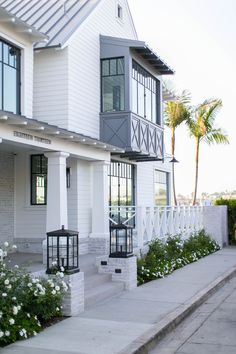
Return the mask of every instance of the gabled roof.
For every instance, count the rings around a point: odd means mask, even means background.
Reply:
[[[63,46],[74,32],[93,10],[101,0],[0,0],[0,7],[16,18],[24,22],[32,28],[48,37],[48,42],[40,43],[36,43],[35,48],[43,48],[59,46]]]

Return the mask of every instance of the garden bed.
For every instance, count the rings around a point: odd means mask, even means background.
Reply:
[[[181,236],[182,235],[168,236],[165,242],[158,239],[151,242],[149,246],[149,250],[147,254],[139,259],[138,260],[137,276],[138,280],[138,285],[141,285],[147,282],[160,278],[162,278],[176,270],[201,258],[215,252],[220,249],[220,247],[215,240],[213,240],[203,229],[199,232],[194,234],[184,241]]]

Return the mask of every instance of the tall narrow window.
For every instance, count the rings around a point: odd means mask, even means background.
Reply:
[[[108,59],[102,60],[102,66],[101,70],[102,74],[102,112],[124,111],[124,101],[125,97],[124,90],[124,58],[116,58],[114,59]]]
[[[20,50],[14,46],[0,39],[0,109],[18,114],[20,113]]]
[[[160,81],[155,78],[147,71],[134,61],[133,60],[132,83],[132,111],[137,114],[153,122],[153,123],[160,124],[160,106],[159,102],[160,98]]]
[[[130,164],[119,162],[111,162],[109,173],[109,205],[115,207],[125,206],[129,206],[134,205],[134,166]],[[112,215],[113,220],[115,220],[120,223],[121,222],[128,219],[129,212],[125,208],[120,210],[115,208],[112,210],[113,214],[117,213],[116,215]]]
[[[46,203],[47,191],[47,158],[43,155],[31,155],[31,204],[34,205],[45,205]]]
[[[164,206],[169,204],[169,200],[168,181],[168,173],[163,171],[155,170],[154,182],[155,188],[155,205],[160,206]]]
[[[123,9],[122,8],[118,3],[117,8],[117,17],[120,19],[124,18],[123,17]]]

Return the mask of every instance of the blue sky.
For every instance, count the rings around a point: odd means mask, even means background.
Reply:
[[[144,40],[177,72],[173,77],[169,77],[178,91],[187,89],[191,92],[193,104],[197,104],[208,98],[214,97],[223,99],[223,107],[216,120],[216,125],[223,128],[229,135],[230,145],[209,146],[202,144],[200,148],[199,194],[203,192],[210,192],[230,190],[236,189],[235,163],[236,143],[236,115],[234,107],[236,99],[236,71],[235,67],[236,59],[236,0],[144,0],[128,0],[136,27],[139,39]],[[186,130],[183,126],[177,130],[176,145],[176,157],[181,163],[176,165],[176,177],[177,193],[189,194],[193,191],[194,173],[194,140],[190,140]],[[169,137],[167,132],[166,141],[168,147]]]

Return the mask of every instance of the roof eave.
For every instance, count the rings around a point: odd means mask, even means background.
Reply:
[[[41,32],[37,30],[32,26],[31,26],[17,17],[18,16],[13,15],[9,12],[1,7],[0,8],[0,23],[3,22],[10,24],[11,24],[16,32],[24,34],[28,34],[28,35],[32,42],[48,41],[48,36]]]

